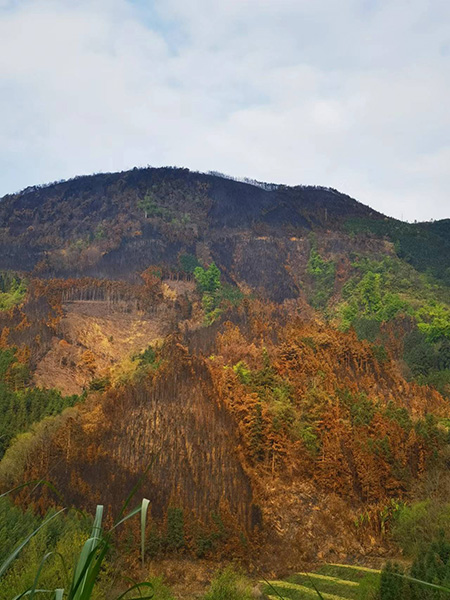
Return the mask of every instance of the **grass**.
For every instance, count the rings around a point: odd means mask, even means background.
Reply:
[[[152,462],[147,466],[143,474],[126,499],[114,524],[109,531],[104,531],[102,523],[104,508],[102,504],[97,506],[91,534],[85,542],[76,560],[74,565],[67,565],[62,554],[55,552],[46,552],[40,561],[32,584],[23,590],[17,590],[17,595],[11,600],[20,600],[27,597],[31,600],[38,594],[43,594],[48,598],[55,598],[55,600],[90,600],[94,597],[96,585],[104,567],[107,556],[113,546],[113,536],[117,528],[136,515],[140,515],[141,551],[142,565],[145,559],[145,534],[149,501],[144,498],[139,506],[127,513],[128,507],[151,466]],[[23,550],[48,522],[60,516],[66,509],[61,509],[53,515],[47,518],[17,545],[6,557],[0,565],[0,587],[2,580]],[[63,571],[62,579],[56,586],[49,589],[42,589],[39,584],[45,571],[46,564],[53,558],[58,558],[62,561]],[[126,596],[128,600],[149,600],[154,597],[152,583],[148,582],[134,582],[124,593],[119,595],[115,600],[120,600]],[[0,495],[0,498],[29,485],[36,487],[35,482],[29,482]],[[134,599],[132,592],[139,593]]]
[[[313,572],[307,573],[301,572],[292,575],[285,580],[274,580],[267,583],[264,591],[271,599],[298,600],[305,600],[316,598],[327,600],[361,600],[370,598],[371,594],[378,588],[380,574],[379,570],[351,565],[331,564],[325,564]]]
[[[301,600],[313,597],[317,598],[319,597],[316,590],[311,586],[292,583],[286,581],[276,580],[271,582],[270,582],[273,587],[281,596],[284,600]],[[320,593],[324,600],[347,600],[347,596],[341,596],[323,591],[320,587]],[[270,589],[266,589],[266,593],[271,590]],[[272,596],[279,598],[279,596]]]
[[[39,582],[45,570],[46,563],[57,553],[48,551],[42,558],[34,578],[32,585],[18,593],[13,600],[20,600],[26,597],[33,598],[38,594],[43,594],[48,598],[55,598],[55,600],[90,600],[93,596],[95,587],[104,564],[106,557],[112,546],[112,536],[116,528],[132,517],[141,514],[142,562],[144,558],[144,548],[146,520],[148,506],[148,502],[145,498],[140,505],[126,515],[121,515],[115,524],[107,533],[102,528],[103,512],[103,505],[98,505],[97,507],[91,534],[84,544],[74,567],[66,564],[62,555],[58,555],[63,563],[64,578],[57,587],[50,589],[43,589],[39,586]],[[24,539],[9,555],[0,566],[0,582],[21,552],[35,535],[51,520],[57,518],[64,510],[64,508],[47,519]],[[125,593],[120,595],[117,600],[134,591],[138,591],[140,600],[145,600],[153,598],[153,585],[147,581],[133,584]],[[131,594],[128,599],[133,600]]]

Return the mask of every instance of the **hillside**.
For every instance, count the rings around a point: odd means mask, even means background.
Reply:
[[[6,416],[0,430],[0,492],[30,480],[50,480],[59,494],[47,488],[20,491],[14,499],[44,515],[51,506],[74,506],[91,511],[101,501],[113,516],[148,465],[152,466],[138,494],[152,502],[148,543],[156,560],[174,555],[216,559],[233,556],[275,574],[301,570],[318,559],[335,562],[396,552],[389,530],[403,507],[426,497],[436,478],[446,481],[450,386],[450,221],[410,224],[390,219],[333,189],[247,183],[181,169],[147,169],[96,175],[29,189],[0,200],[0,407]],[[168,542],[172,526],[178,527],[178,543]]]
[[[349,218],[382,218],[376,212],[333,190],[303,187],[267,189],[210,175],[203,175],[179,169],[145,169],[122,173],[84,177],[40,188],[30,188],[19,194],[4,197],[0,202],[1,259],[0,268],[33,271],[43,276],[83,275],[128,278],[144,269],[150,264],[162,264],[168,269],[179,269],[179,256],[182,251],[195,254],[199,246],[205,245],[203,252],[209,253],[223,267],[230,267],[237,253],[252,254],[259,265],[275,250],[275,244],[290,234],[306,233],[315,227],[324,228],[333,222],[333,227]],[[290,282],[285,279],[286,294]]]

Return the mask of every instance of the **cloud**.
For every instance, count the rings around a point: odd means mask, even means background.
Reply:
[[[450,6],[447,0],[255,0],[197,0],[196,4],[178,0],[0,0],[0,193],[10,192],[28,185],[98,171],[127,169],[134,166],[174,164],[201,170],[210,169],[289,184],[310,183],[334,186],[390,215],[412,219],[450,217],[450,204],[447,189],[450,125],[446,101],[450,94]]]

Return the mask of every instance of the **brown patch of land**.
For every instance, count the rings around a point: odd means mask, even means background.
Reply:
[[[60,337],[55,336],[52,341],[51,348],[37,366],[34,378],[35,385],[48,388],[57,388],[66,394],[80,393],[93,378],[102,376],[114,365],[124,358],[141,351],[153,342],[167,334],[166,318],[162,315],[149,315],[128,307],[117,308],[105,301],[77,301],[64,304],[64,315],[58,327],[57,333]]]

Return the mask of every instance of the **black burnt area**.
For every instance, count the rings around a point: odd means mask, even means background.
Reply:
[[[121,198],[126,198],[130,195],[141,198],[152,185],[165,181],[182,180],[189,186],[199,182],[209,184],[209,194],[213,203],[208,215],[211,227],[250,227],[255,221],[267,222],[276,226],[285,225],[310,226],[302,212],[310,213],[319,222],[322,218],[321,211],[327,210],[329,216],[381,216],[375,211],[344,194],[325,188],[307,186],[289,187],[282,186],[277,189],[268,191],[258,186],[215,176],[191,172],[186,169],[163,168],[159,169],[135,169],[124,173],[102,174],[78,177],[70,181],[52,184],[46,187],[29,188],[21,193],[5,196],[0,202],[0,226],[11,226],[12,213],[24,211],[19,222],[13,222],[14,233],[18,233],[34,223],[52,219],[53,215],[44,213],[44,209],[52,208],[57,212],[59,203],[68,202],[74,216],[80,216],[80,212],[95,213],[103,218],[116,216],[121,210]]]
[[[210,243],[211,252],[219,269],[225,273],[229,273],[232,271],[236,242],[235,238],[225,236],[211,242]]]
[[[285,263],[287,256],[287,250],[283,243],[275,238],[270,240],[253,238],[246,242],[234,264],[234,270],[240,279],[251,287],[260,291],[262,295],[274,301],[278,302],[298,296],[298,290],[285,267]]]
[[[167,243],[159,236],[147,237],[128,239],[123,240],[120,246],[102,257],[100,261],[88,272],[89,275],[97,277],[123,278],[128,279],[133,278],[133,273],[138,273],[143,271],[151,265],[177,265],[179,254],[185,250],[185,246],[178,242]]]
[[[26,272],[31,272],[42,257],[42,250],[38,248],[18,246],[14,247],[8,244],[2,244],[0,235],[0,269],[7,270],[14,270]]]
[[[381,219],[381,215],[349,197],[334,190],[316,187],[285,187],[266,188],[221,177],[172,168],[146,168],[120,173],[100,174],[78,177],[72,180],[28,189],[0,200],[0,269],[31,271],[40,263],[40,276],[88,276],[130,278],[153,263],[177,269],[179,254],[186,252],[195,254],[196,242],[206,242],[228,281],[233,281],[235,264],[242,278],[252,286],[263,287],[277,277],[277,291],[272,294],[278,298],[292,297],[297,292],[283,266],[287,251],[270,243],[250,245],[246,254],[247,266],[235,254],[238,237],[279,239],[316,229],[339,228],[346,219],[359,217]],[[139,202],[153,185],[162,190],[169,207],[174,192],[175,212],[166,222],[145,219]],[[105,250],[100,250],[94,260],[78,261],[73,249],[78,244],[93,244],[100,228],[114,242]],[[189,213],[196,232],[184,238],[170,222],[173,217],[182,219],[184,213]],[[48,256],[59,252],[63,254],[49,261]],[[68,247],[73,248],[68,259],[64,253]]]

